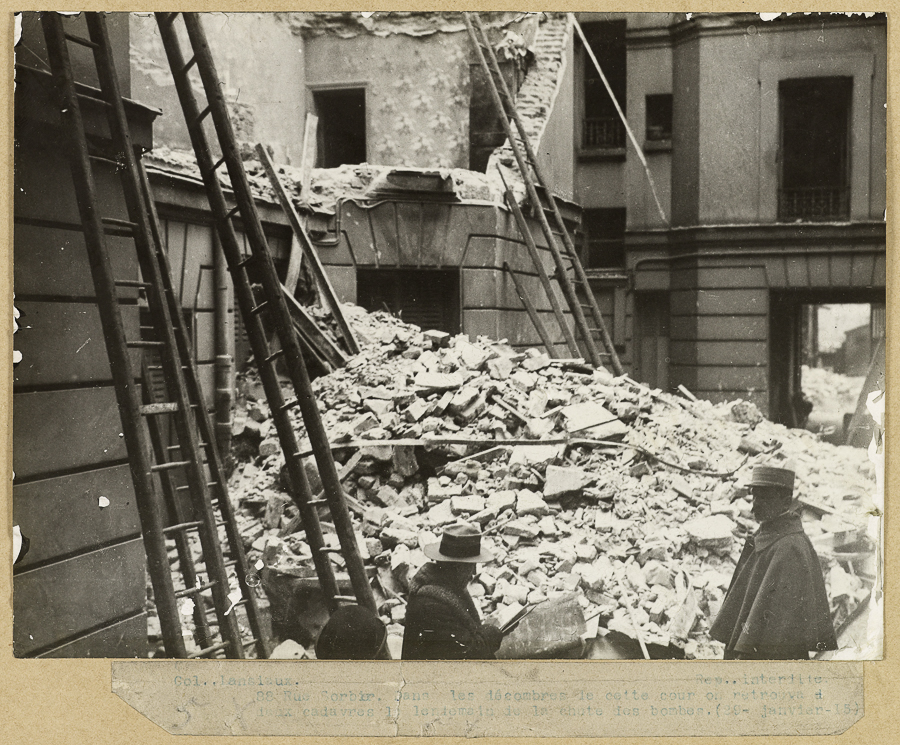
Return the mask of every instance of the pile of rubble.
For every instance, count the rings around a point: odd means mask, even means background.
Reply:
[[[397,169],[397,167],[364,163],[357,165],[345,165],[327,169],[315,168],[311,170],[310,187],[308,193],[301,193],[301,169],[281,164],[276,166],[281,183],[299,208],[322,214],[334,214],[338,200],[364,198],[369,187],[378,177]],[[462,200],[487,201],[503,203],[503,185],[499,177],[459,168],[450,169],[404,168],[405,171],[433,172],[437,170],[452,178],[455,195]],[[201,176],[192,152],[159,147],[144,156],[144,161],[150,172],[174,173],[200,182]],[[274,204],[279,203],[261,163],[251,158],[244,161],[251,190],[256,198]],[[223,186],[231,188],[224,170],[219,176]],[[518,175],[508,171],[507,178],[514,182]]]
[[[375,581],[381,612],[391,635],[401,635],[409,579],[426,560],[421,547],[438,539],[444,526],[463,519],[480,526],[495,560],[482,566],[470,589],[485,616],[507,619],[524,605],[576,594],[592,636],[614,632],[694,658],[721,656],[721,646],[706,634],[720,606],[745,537],[754,531],[747,486],[753,465],[765,461],[793,466],[806,529],[821,556],[837,625],[867,598],[870,547],[863,531],[876,477],[864,451],[822,443],[811,433],[767,422],[753,404],[741,401],[717,405],[651,389],[628,378],[588,368],[579,360],[555,360],[534,349],[521,354],[502,342],[420,330],[383,313],[370,314],[349,305],[345,311],[365,348],[345,366],[313,383],[358,532],[358,542]],[[236,443],[253,441],[252,461],[238,463],[230,483],[232,498],[241,505],[241,529],[253,564],[298,577],[314,576],[302,530],[286,536],[284,527],[296,525],[296,510],[284,490],[283,460],[264,399],[253,400],[254,384],[245,382],[246,405],[236,413]],[[314,491],[321,488],[311,458],[308,469]],[[338,545],[325,517],[326,539]],[[302,437],[304,428],[298,414],[295,426]]]
[[[859,396],[865,382],[865,376],[847,376],[827,368],[804,366],[802,368],[802,387],[804,395],[811,401],[815,409],[837,410],[843,412],[851,412],[855,410]]]

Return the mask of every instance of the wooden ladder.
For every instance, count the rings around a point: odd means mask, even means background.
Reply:
[[[77,201],[128,454],[151,581],[167,656],[245,658],[245,647],[255,646],[257,657],[267,656],[256,601],[211,427],[203,401],[178,298],[174,294],[149,189],[128,127],[104,13],[85,13],[89,39],[66,33],[62,16],[54,12],[44,12],[41,20],[67,144]],[[68,48],[69,42],[91,49],[100,85],[100,98],[107,113],[112,148],[103,152],[88,142]],[[119,173],[129,220],[101,216],[94,175],[94,163],[110,165]],[[142,279],[115,279],[106,239],[107,234],[132,238]],[[141,339],[126,339],[121,292],[140,292],[147,301],[147,325]],[[131,349],[154,354],[165,384],[162,398],[152,396],[146,383],[137,387]],[[194,619],[198,651],[188,655],[181,618],[187,604]],[[174,540],[184,587],[176,589],[166,545],[168,536]],[[235,605],[244,606],[254,638],[243,642]],[[165,508],[154,479],[159,478],[175,525],[165,526]],[[176,490],[188,492],[191,516],[184,519]],[[168,444],[161,436],[163,419],[172,424],[174,442]],[[202,565],[193,557],[194,541],[199,540]],[[184,485],[175,487],[174,475],[180,474]],[[215,615],[217,629],[214,633],[208,613]],[[231,556],[226,563],[222,542]],[[205,607],[207,593],[211,598],[211,608]],[[154,447],[148,447],[148,430]]]
[[[156,18],[213,216],[218,237],[233,281],[235,293],[285,459],[291,485],[291,497],[298,507],[321,587],[332,612],[341,602],[356,603],[376,613],[374,596],[362,560],[344,494],[286,300],[286,294],[275,269],[232,128],[226,102],[199,14],[160,12]],[[306,453],[301,451],[289,412],[296,407],[301,413],[325,492],[320,500],[312,495],[303,462]],[[329,553],[342,554],[354,595],[340,595]],[[319,505],[327,505],[340,547],[327,546],[316,510]],[[274,367],[277,360],[283,357],[294,395],[286,400]],[[229,210],[220,180],[219,167],[225,166],[236,206]],[[251,254],[242,255],[232,221],[240,217]],[[215,160],[203,125],[207,117],[211,119],[221,157]],[[199,74],[205,98],[202,108],[188,74],[195,68]],[[264,312],[272,325],[279,348],[271,349],[262,322]],[[191,56],[186,60],[175,24],[180,15]],[[257,303],[246,270],[251,266],[262,285]]]
[[[590,286],[589,281],[558,207],[535,155],[485,29],[477,12],[464,12],[463,16],[480,64],[487,80],[493,101],[522,176],[530,203],[539,222],[556,268],[553,276],[559,284],[590,362],[594,366],[601,366],[606,358],[617,376],[623,374],[623,369]],[[567,343],[573,353],[577,355],[577,347],[566,326],[562,324]],[[530,231],[524,221],[518,221],[520,229],[528,245]],[[538,193],[538,186],[544,192],[549,209],[545,209]],[[592,314],[593,327],[589,324],[585,314],[586,309]],[[547,216],[548,211],[555,224],[556,232],[551,226]],[[595,334],[606,351],[599,352]],[[563,249],[558,245],[557,234],[563,239]],[[578,296],[579,289],[587,302],[583,304]],[[543,272],[536,261],[535,266],[540,276]],[[510,120],[514,121],[518,137],[513,130]],[[570,266],[574,271],[574,280],[569,273]]]

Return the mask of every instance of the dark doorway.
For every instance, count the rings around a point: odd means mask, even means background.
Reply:
[[[806,427],[837,443],[845,442],[845,427],[856,406],[859,394],[869,383],[864,381],[883,351],[884,326],[879,319],[884,300],[884,291],[833,291],[820,291],[773,293],[770,299],[769,367],[770,419],[790,427]]]
[[[665,290],[635,293],[635,312],[636,332],[634,338],[635,374],[638,380],[652,387],[668,391],[669,383],[669,319],[670,315],[669,294]]]
[[[404,321],[428,329],[434,329],[453,334],[460,334],[460,270],[357,268],[357,303],[369,311],[385,310],[399,317]]]
[[[323,168],[331,168],[343,165],[354,165],[366,162],[366,122],[365,89],[320,90],[313,93],[314,104],[318,118],[317,143],[318,147],[317,166]]]

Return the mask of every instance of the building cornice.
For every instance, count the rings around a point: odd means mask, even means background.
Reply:
[[[625,234],[626,249],[630,252],[670,250],[674,253],[684,250],[701,251],[705,249],[726,250],[730,249],[743,250],[750,248],[795,247],[840,243],[885,251],[886,237],[886,225],[882,220],[869,222],[744,225],[722,225],[682,227],[663,230],[629,231]]]
[[[886,14],[877,13],[869,17],[861,14],[849,15],[842,13],[796,13],[768,21],[763,21],[758,13],[694,13],[690,19],[672,25],[671,31],[674,44],[677,45],[704,36],[719,36],[786,32],[806,28],[821,29],[824,23],[830,28],[858,28],[862,26],[886,26]]]

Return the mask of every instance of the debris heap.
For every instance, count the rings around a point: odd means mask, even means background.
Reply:
[[[345,366],[313,383],[358,532],[358,540],[376,585],[382,614],[391,634],[401,635],[409,579],[426,560],[421,547],[438,539],[444,526],[463,519],[479,525],[496,560],[484,565],[470,588],[484,615],[505,619],[527,604],[574,594],[589,622],[588,635],[620,634],[688,658],[721,656],[721,645],[707,637],[708,628],[719,609],[745,538],[757,528],[750,511],[747,483],[754,465],[763,461],[794,467],[805,526],[822,560],[836,627],[840,626],[868,596],[872,550],[863,530],[876,478],[864,451],[820,442],[812,433],[770,423],[752,403],[740,401],[717,405],[651,389],[626,377],[586,367],[581,360],[555,360],[534,349],[521,354],[502,342],[424,331],[385,314],[344,307],[365,348]],[[310,553],[300,528],[282,476],[283,460],[263,398],[254,399],[254,384],[244,381],[246,403],[234,420],[238,463],[230,483],[232,498],[242,506],[240,521],[252,564],[297,577],[314,577]],[[320,488],[311,457],[308,464],[313,490]],[[304,427],[298,415],[295,425],[302,438]]]

